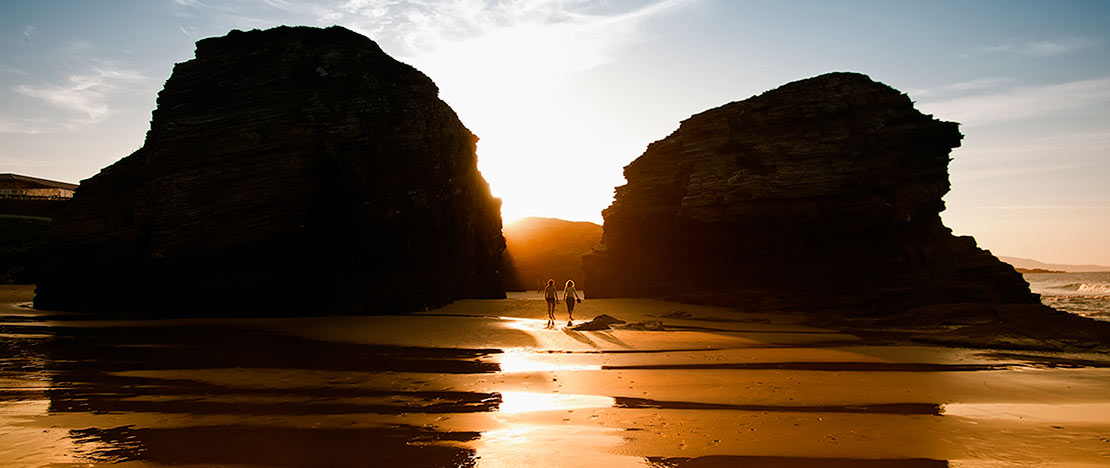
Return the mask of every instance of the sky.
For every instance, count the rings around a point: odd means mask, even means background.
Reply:
[[[505,222],[532,215],[602,223],[601,211],[611,203],[614,187],[625,184],[621,169],[693,114],[772,89],[786,83],[832,71],[858,71],[907,93],[921,111],[962,125],[963,145],[953,151],[944,223],[959,235],[970,235],[993,253],[1057,263],[1110,263],[1110,2],[1005,0],[905,2],[854,0],[832,1],[772,0],[314,0],[31,0],[0,3],[0,171],[77,183],[142,146],[157,94],[176,63],[192,59],[195,41],[236,30],[263,29],[279,25],[344,26],[374,39],[389,54],[420,69],[438,84],[441,96],[479,138],[479,168],[502,203]]]

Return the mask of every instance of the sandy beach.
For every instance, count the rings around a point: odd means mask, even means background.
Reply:
[[[558,327],[545,329],[545,304],[536,293],[512,293],[507,300],[464,300],[438,310],[403,316],[199,319],[110,321],[29,309],[33,286],[0,286],[0,380],[0,465],[17,467],[113,465],[120,466],[411,466],[545,467],[890,466],[900,467],[1105,466],[1110,461],[1110,356],[1098,353],[1069,354],[937,347],[869,338],[805,325],[803,316],[740,313],[734,310],[641,299],[587,299],[574,311],[577,324],[604,313],[631,322],[661,320],[665,331],[622,329],[577,332],[566,327],[566,310],[560,303]]]

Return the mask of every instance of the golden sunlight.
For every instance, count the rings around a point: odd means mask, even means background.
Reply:
[[[568,27],[524,24],[466,41],[445,44],[431,52],[410,58],[418,68],[431,76],[450,76],[449,80],[441,80],[441,97],[457,111],[461,120],[481,139],[478,144],[479,168],[495,195],[502,198],[502,220],[507,223],[528,216],[542,216],[573,220],[601,221],[600,211],[611,201],[613,187],[624,184],[620,168],[643,150],[638,144],[629,144],[611,130],[614,124],[583,110],[592,108],[597,103],[575,87],[574,75],[603,63],[596,44],[586,40],[591,33]]]
[[[594,395],[578,395],[543,393],[517,392],[500,392],[502,400],[498,408],[501,413],[516,413],[558,410],[570,410],[586,408],[609,408],[615,404],[615,399],[611,397]]]

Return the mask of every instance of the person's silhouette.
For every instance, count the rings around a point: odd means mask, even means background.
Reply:
[[[580,301],[576,292],[573,280],[568,280],[564,290],[564,298],[566,302],[568,310],[568,326],[573,326],[573,312],[576,301]]]
[[[548,318],[547,327],[554,327],[555,322],[555,318],[554,314],[556,301],[558,299],[557,292],[553,279],[548,279],[546,287],[544,291],[547,308]]]

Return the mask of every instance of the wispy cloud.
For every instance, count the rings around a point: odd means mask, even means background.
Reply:
[[[960,97],[944,100],[933,100],[925,99],[918,103],[919,108],[944,120],[954,120],[968,126],[983,125],[1029,118],[1046,117],[1065,112],[1104,108],[1110,101],[1110,77],[1035,86],[1012,86],[989,93]]]
[[[1110,162],[1092,161],[1059,164],[1030,163],[1014,167],[983,167],[975,169],[960,170],[959,172],[954,171],[951,177],[952,183],[962,183],[972,181],[999,178],[1011,178],[1015,176],[1030,174],[1040,174],[1045,175],[1055,172],[1085,170],[1108,166]]]
[[[33,85],[29,84],[17,85],[11,90],[28,97],[38,99],[62,112],[59,118],[46,120],[40,117],[26,117],[6,115],[0,115],[0,133],[46,133],[92,125],[101,122],[112,113],[112,100],[121,95],[132,91],[137,87],[145,88],[152,82],[151,78],[136,70],[114,66],[110,63],[102,63],[92,67],[87,73],[71,75],[62,83]]]
[[[32,25],[25,25],[18,40],[19,43],[32,47],[34,46],[33,38],[37,29]]]
[[[908,91],[908,94],[914,98],[926,98],[932,96],[950,95],[958,93],[971,91],[982,92],[983,90],[996,89],[1003,87],[1013,82],[1013,80],[1009,78],[988,77],[965,81],[930,89],[918,89]]]
[[[1002,53],[1010,53],[1033,57],[1047,57],[1065,54],[1095,45],[1095,41],[1089,39],[1076,37],[1061,38],[1032,41],[1021,43],[1006,43],[993,45],[980,48],[980,52],[993,54]]]
[[[1093,45],[1093,41],[1080,38],[1067,38],[1058,40],[1045,40],[1026,43],[1020,52],[1026,55],[1038,57],[1044,57],[1064,54]]]
[[[262,1],[230,0],[217,2],[202,0],[173,0],[179,12],[186,16],[201,10],[229,18],[234,22],[288,24],[293,20],[312,25],[342,24],[390,47],[390,51],[403,57],[421,56],[450,45],[491,36],[502,37],[525,30],[546,32],[535,36],[557,36],[571,46],[583,42],[593,42],[597,49],[611,44],[596,42],[631,33],[628,25],[697,0],[656,0],[630,10],[618,11],[603,11],[598,8],[611,8],[608,3],[589,0],[351,0],[309,1],[267,0]]]
[[[34,135],[58,132],[66,129],[65,125],[59,122],[47,119],[39,118],[23,117],[11,116],[0,114],[0,134],[23,134]]]
[[[1093,204],[1089,205],[985,205],[977,206],[976,208],[986,209],[1007,210],[1048,210],[1052,211],[1071,210],[1080,210],[1103,211],[1110,210],[1110,205],[1100,204]]]
[[[54,166],[55,164],[49,162],[33,159],[26,159],[7,157],[0,154],[0,167],[8,168],[31,169],[35,169]],[[4,122],[0,121],[0,128],[2,128]]]
[[[12,67],[4,64],[0,64],[0,73],[8,74],[25,76],[29,76],[29,74],[23,70]]]

